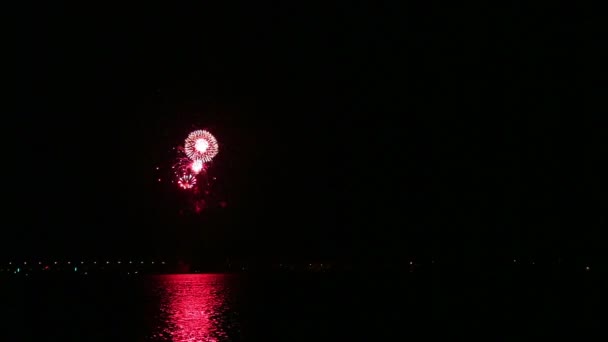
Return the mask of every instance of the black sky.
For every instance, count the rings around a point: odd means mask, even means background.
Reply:
[[[400,6],[385,4],[347,4],[316,8],[291,5],[262,5],[256,2],[241,8],[216,4],[77,8],[53,5],[15,9],[7,51],[12,58],[7,81],[15,106],[5,109],[4,215],[2,249],[6,256],[181,254],[185,248],[216,255],[375,256],[436,255],[456,256],[558,255],[600,256],[605,239],[606,145],[602,79],[594,76],[602,59],[592,20],[580,26],[576,12],[558,6],[534,8],[524,3],[501,8],[473,7]],[[170,150],[194,127],[207,127],[217,135],[222,147],[212,171],[218,177],[219,195],[229,203],[225,210],[212,210],[195,219],[176,215],[182,199],[179,191],[159,182],[155,167],[170,162]]]

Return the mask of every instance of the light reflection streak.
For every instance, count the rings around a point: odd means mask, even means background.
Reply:
[[[232,323],[229,318],[232,314],[228,298],[227,276],[218,274],[186,274],[182,275],[165,275],[156,277],[161,301],[159,323],[152,337],[152,341],[194,341],[215,342],[228,340],[227,330],[231,328]]]

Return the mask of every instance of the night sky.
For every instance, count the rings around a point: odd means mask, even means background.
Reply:
[[[524,3],[502,8],[414,6],[400,7],[377,4],[347,4],[317,8],[252,2],[248,7],[223,7],[219,4],[72,8],[51,4],[13,9],[9,43],[4,43],[9,101],[4,106],[3,220],[0,247],[3,257],[170,255],[333,257],[389,260],[408,256],[480,259],[518,255],[540,257],[601,257],[606,239],[606,157],[605,80],[597,71],[605,53],[592,19],[582,28],[568,8],[550,7],[534,8]],[[185,202],[182,190],[158,179],[174,156],[172,150],[194,128],[208,128],[219,139],[220,151],[210,171],[217,177],[217,196],[229,204],[224,210],[211,209],[196,216],[178,214]]]

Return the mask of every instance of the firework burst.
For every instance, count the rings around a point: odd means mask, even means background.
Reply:
[[[199,213],[207,208],[218,207],[224,208],[226,203],[216,198],[215,183],[216,178],[210,175],[212,163],[211,162],[218,153],[218,142],[212,134],[205,130],[197,130],[190,133],[185,140],[183,145],[173,147],[172,150],[177,154],[170,169],[173,177],[172,183],[177,184],[179,188],[185,190],[185,199],[192,212]]]
[[[193,174],[187,173],[178,178],[178,185],[183,189],[189,189],[193,188],[196,184],[196,178]]]
[[[218,143],[214,136],[206,130],[197,130],[190,133],[185,141],[184,150],[185,154],[193,161],[201,160],[201,163],[206,163],[212,160],[218,152]]]
[[[194,160],[191,164],[190,168],[196,175],[204,169],[204,165],[202,161],[203,160]]]

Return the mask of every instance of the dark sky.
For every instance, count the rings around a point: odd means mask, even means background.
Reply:
[[[170,255],[191,252],[219,255],[354,256],[360,257],[422,255],[470,256],[545,255],[601,256],[605,240],[606,178],[605,89],[595,67],[603,60],[594,20],[580,26],[572,9],[555,7],[532,8],[524,2],[503,8],[411,6],[363,3],[314,8],[288,5],[265,6],[257,2],[239,8],[214,4],[122,7],[68,7],[52,5],[14,9],[10,43],[4,49],[13,60],[6,65],[12,106],[4,107],[4,221],[0,248],[5,255]],[[208,127],[222,146],[211,171],[218,179],[218,196],[229,202],[226,210],[210,210],[195,218],[177,215],[184,193],[157,180],[156,168],[171,162],[171,150],[195,127]]]

